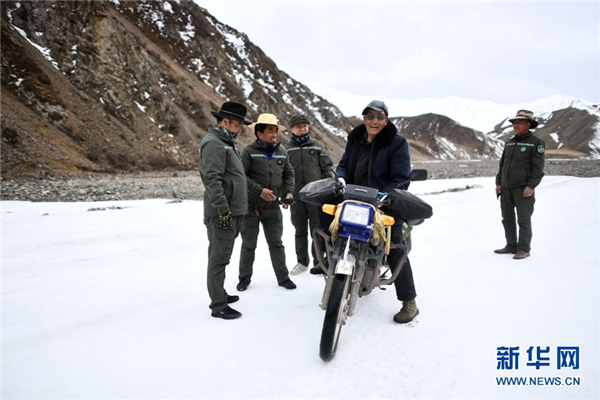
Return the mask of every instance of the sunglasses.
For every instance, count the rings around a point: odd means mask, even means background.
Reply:
[[[370,121],[374,120],[376,118],[380,121],[384,121],[387,117],[383,114],[378,114],[376,115],[372,113],[369,113],[365,115],[366,119]]]

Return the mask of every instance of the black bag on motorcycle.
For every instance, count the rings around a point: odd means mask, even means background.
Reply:
[[[329,234],[329,227],[334,217],[324,213],[320,210],[323,204],[340,204],[343,200],[343,195],[341,192],[341,184],[334,178],[326,178],[316,181],[310,182],[301,189],[298,194],[298,198],[302,201],[314,205],[318,207],[318,221],[320,229]]]
[[[413,194],[403,189],[394,189],[389,194],[389,202],[388,206],[389,210],[398,215],[405,222],[413,226],[421,224],[426,219],[430,218],[433,214],[432,207],[427,203]]]
[[[340,192],[341,187],[338,181],[334,178],[327,178],[311,182],[304,186],[298,193],[298,197],[301,201],[321,207],[324,204],[338,204],[343,200],[343,196]]]

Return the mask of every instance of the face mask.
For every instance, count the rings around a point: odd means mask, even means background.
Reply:
[[[309,134],[305,134],[307,135],[299,136],[292,135],[293,140],[300,144],[305,142],[309,139],[310,135]]]
[[[257,143],[262,147],[267,150],[273,150],[279,143],[280,142],[274,143],[267,143],[261,140],[262,139],[257,139]]]
[[[231,139],[234,141],[237,139],[238,135],[237,133],[231,131],[219,124],[216,124],[214,128],[220,132],[226,137]]]

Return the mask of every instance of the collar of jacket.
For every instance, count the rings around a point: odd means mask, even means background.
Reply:
[[[397,134],[397,128],[393,123],[389,122],[379,134],[378,133],[376,140],[372,143],[376,146],[381,147],[389,146],[392,142]],[[349,133],[348,138],[348,142],[356,142],[360,141],[366,132],[366,127],[363,123],[355,128]]]
[[[517,141],[521,139],[527,138],[527,137],[531,136],[532,132],[530,131],[528,131],[528,132],[520,136],[515,134],[512,138],[511,136],[511,140],[517,140]]]

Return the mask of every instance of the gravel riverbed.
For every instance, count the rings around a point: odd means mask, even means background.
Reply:
[[[47,202],[87,202],[121,200],[156,199],[199,200],[203,198],[204,189],[198,171],[182,171],[177,172],[159,172],[116,175],[90,175],[86,177],[68,178],[53,178],[20,180],[0,179],[0,200],[9,200]],[[498,160],[479,160],[475,161],[422,161],[413,163],[413,168],[423,168],[428,170],[430,179],[447,179],[477,177],[495,177],[498,167]],[[546,159],[545,175],[566,175],[582,177],[600,177],[600,160],[576,159]]]

